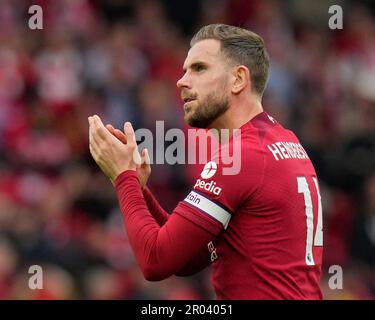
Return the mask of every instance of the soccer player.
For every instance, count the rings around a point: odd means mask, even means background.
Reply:
[[[225,174],[223,162],[216,152],[205,166],[195,185],[185,199],[181,201],[170,215],[163,210],[146,185],[150,170],[145,152],[138,156],[144,163],[140,167],[132,154],[138,155],[133,127],[126,121],[123,133],[109,125],[105,127],[98,116],[89,117],[90,150],[94,159],[115,186],[125,225],[132,248],[145,278],[152,281],[161,280],[174,275],[192,275],[212,263],[213,268],[212,283],[218,299],[323,299],[319,284],[321,274],[323,241],[322,226],[322,211],[318,180],[313,166],[306,152],[295,135],[283,127],[263,110],[261,102],[268,78],[269,68],[269,58],[262,39],[257,34],[241,28],[220,24],[204,26],[191,40],[191,47],[183,66],[184,75],[177,83],[184,101],[185,121],[191,126],[200,128],[240,130],[241,165],[238,174]],[[234,134],[229,139],[221,142],[219,151],[233,147]]]

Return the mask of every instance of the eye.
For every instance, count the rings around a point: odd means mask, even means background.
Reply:
[[[200,64],[196,66],[198,67],[196,68],[198,72],[202,71],[206,69],[204,66],[205,65]]]
[[[200,72],[205,70],[207,68],[202,64],[197,64],[195,67],[195,71]]]

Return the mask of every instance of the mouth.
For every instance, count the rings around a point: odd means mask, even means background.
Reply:
[[[186,97],[187,98],[183,98],[184,104],[184,109],[186,110],[189,104],[197,99],[194,98]]]
[[[189,97],[184,97],[183,99],[184,103],[185,103],[195,100],[195,98]]]

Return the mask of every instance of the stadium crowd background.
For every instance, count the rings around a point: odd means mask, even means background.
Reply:
[[[143,280],[127,241],[113,188],[89,156],[87,115],[98,114],[107,122],[121,128],[125,120],[131,120],[136,128],[155,129],[155,120],[164,120],[167,128],[184,128],[182,106],[176,86],[192,34],[205,24],[219,22],[245,26],[257,32],[264,38],[271,57],[271,75],[264,101],[265,109],[283,124],[296,132],[313,160],[320,179],[324,213],[324,273],[322,285],[326,299],[375,299],[375,30],[374,3],[370,1],[307,1],[193,0],[182,3],[178,1],[54,0],[0,0],[0,299],[210,299],[214,297],[209,282],[209,269],[189,278],[174,277],[163,282],[153,283]],[[164,207],[170,211],[185,195],[194,179],[193,169],[186,165],[172,166],[167,165],[153,165],[150,186]],[[330,30],[328,26],[328,6],[339,3],[344,9],[344,30]],[[33,4],[42,5],[44,15],[44,30],[28,30],[28,7]],[[44,290],[30,290],[28,269],[32,264],[42,265],[44,273]],[[343,269],[344,289],[331,291],[328,286],[330,265],[340,265]]]

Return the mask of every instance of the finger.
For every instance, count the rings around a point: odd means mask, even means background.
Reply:
[[[115,129],[115,133],[114,134],[119,140],[125,144],[127,143],[127,138],[123,132],[118,129]]]
[[[124,127],[124,132],[127,139],[127,141],[129,144],[136,145],[136,143],[135,134],[132,126],[130,122],[125,122]]]
[[[93,141],[94,137],[93,131],[94,129],[93,121],[92,117],[88,117],[89,127],[89,142],[91,143]]]
[[[144,167],[148,167],[150,164],[150,159],[149,154],[147,148],[146,148],[141,151],[141,165],[144,169]]]
[[[133,151],[133,160],[137,165],[141,165],[141,157],[138,151],[135,135],[135,133],[132,126],[130,122],[125,122],[124,127],[124,132],[126,136],[127,140],[127,145],[129,149]]]
[[[104,138],[98,134],[98,130],[94,124],[93,120],[92,119],[92,124],[90,125],[89,132],[89,142],[91,143],[95,143],[95,144],[97,147],[98,148],[100,144],[103,144],[103,140],[105,140],[105,138]]]
[[[96,149],[92,143],[90,143],[89,146],[90,153],[92,157],[96,162],[97,159],[97,153]]]
[[[91,144],[97,149],[99,149],[99,146],[103,144],[99,142],[101,141],[99,140],[98,142],[98,140],[92,132],[90,129],[89,138],[89,144]]]
[[[111,134],[114,134],[115,130],[115,129],[111,124],[107,124],[106,127]]]
[[[92,120],[90,116],[88,117],[89,129],[89,147],[91,155],[93,156],[92,148],[91,144],[93,139],[92,132]]]
[[[99,135],[98,134],[98,125],[94,117],[89,117],[89,125],[90,123],[89,130],[89,142],[90,152],[94,159],[97,160],[99,155],[99,149],[100,151],[102,144],[103,146],[103,138]]]
[[[92,116],[93,120],[96,124],[101,125],[104,127],[104,125],[101,119],[98,115],[94,114],[96,115]]]
[[[142,164],[144,164],[149,165],[150,163],[150,159],[148,151],[148,149],[146,148],[142,150]]]
[[[107,124],[106,127],[110,133],[118,139],[123,143],[126,144],[127,142],[127,140],[125,134],[118,129],[115,129],[111,124]]]
[[[100,149],[98,141],[96,140],[94,134],[93,136],[92,127],[90,127],[89,132],[89,146],[91,155],[96,159],[96,157],[98,153],[99,147]]]
[[[89,143],[89,147],[90,153],[94,160],[97,162],[97,161],[99,157],[98,151],[99,149],[97,148],[99,148],[97,144],[92,140]]]
[[[93,125],[93,121],[92,116],[90,116],[88,117],[89,129],[91,129]]]
[[[99,116],[95,115],[92,118],[93,131],[93,135],[102,139],[103,140],[107,140],[110,136],[108,131],[105,127]]]
[[[145,159],[146,149],[144,149],[142,150],[140,156],[141,154],[141,164],[142,166],[145,162]]]

